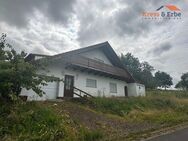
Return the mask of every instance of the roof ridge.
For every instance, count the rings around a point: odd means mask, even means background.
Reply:
[[[95,48],[100,47],[103,45],[108,44],[109,44],[108,41],[106,41],[104,42],[99,43],[92,45],[88,45],[90,46],[83,47],[76,49],[65,52],[53,55],[52,54],[53,57],[58,56],[63,54],[70,53],[77,51],[81,51],[85,49],[90,49],[91,47],[91,49],[95,47]]]

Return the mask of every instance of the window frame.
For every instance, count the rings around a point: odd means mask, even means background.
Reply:
[[[109,85],[110,89],[110,93],[117,93],[117,83],[110,82]],[[116,86],[113,88],[116,90],[112,90],[112,86],[111,88],[112,85]]]
[[[97,88],[97,80],[95,79],[87,78],[86,81],[86,87],[93,88]],[[96,86],[91,86],[91,81],[95,83],[93,84]],[[90,84],[88,84],[88,81],[90,81]]]

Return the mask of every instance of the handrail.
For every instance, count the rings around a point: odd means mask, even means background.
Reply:
[[[76,90],[80,91],[80,92],[80,97],[84,97],[81,95],[81,93],[83,93],[87,96],[94,98],[95,97],[86,92],[80,89],[73,86],[73,92],[75,88]],[[79,94],[76,93],[76,95],[78,95],[79,97]],[[75,94],[75,92],[73,93]]]
[[[74,92],[74,94],[82,98],[84,97]]]

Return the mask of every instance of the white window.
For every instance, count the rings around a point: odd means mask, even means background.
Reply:
[[[93,79],[86,79],[86,87],[97,88],[97,81]]]
[[[110,83],[110,93],[117,93],[117,84],[115,83]]]

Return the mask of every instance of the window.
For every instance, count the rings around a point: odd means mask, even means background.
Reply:
[[[117,93],[117,84],[115,83],[110,83],[110,93]]]
[[[93,79],[86,79],[86,87],[97,88],[97,81]]]

